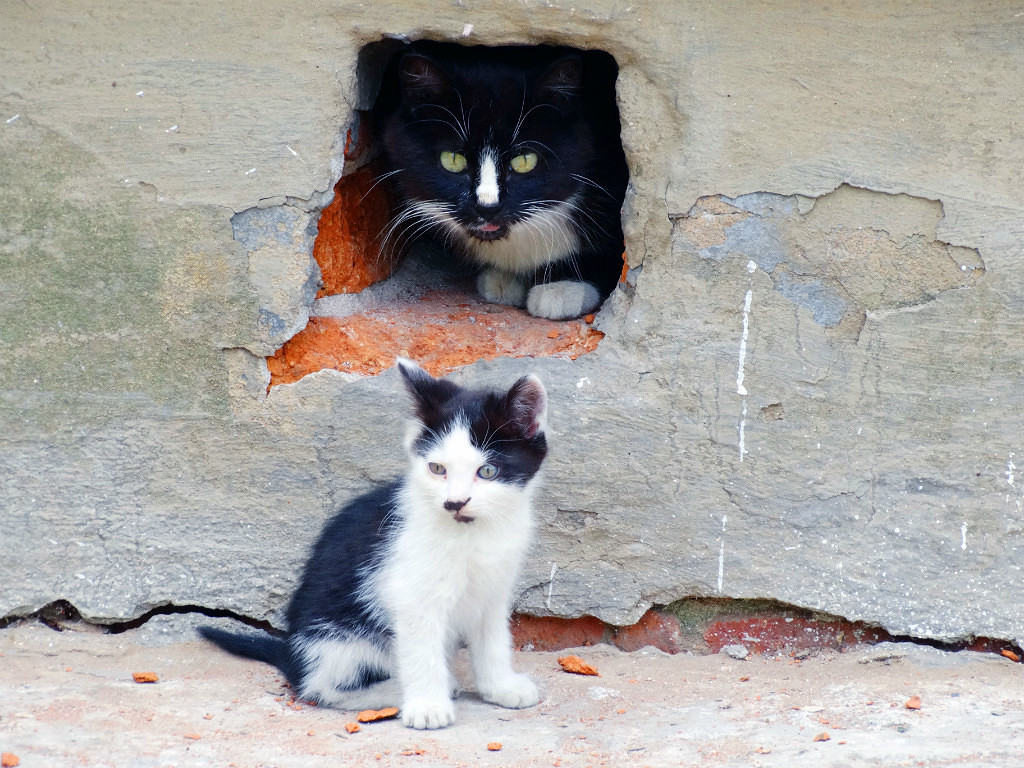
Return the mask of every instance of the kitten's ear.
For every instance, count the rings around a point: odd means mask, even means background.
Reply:
[[[417,418],[425,424],[435,421],[439,408],[454,395],[458,388],[450,382],[434,378],[413,361],[403,358],[398,358],[397,364],[406,386],[413,399]]]
[[[402,93],[406,100],[414,104],[420,104],[437,98],[450,88],[450,84],[447,75],[434,61],[423,55],[414,53],[409,53],[402,58],[399,65],[399,77]]]
[[[545,430],[547,423],[547,397],[545,389],[539,378],[534,375],[529,375],[521,378],[511,387],[504,399],[504,404],[509,416],[527,438],[531,438]]]
[[[581,89],[583,81],[583,62],[581,57],[577,55],[568,55],[557,60],[541,75],[536,86],[536,94],[539,101],[554,104],[568,103]]]

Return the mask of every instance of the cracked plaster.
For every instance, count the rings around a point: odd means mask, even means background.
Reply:
[[[302,323],[316,278],[308,257],[309,226],[341,172],[341,137],[366,98],[355,78],[358,50],[384,33],[456,40],[471,22],[474,42],[561,42],[601,46],[619,59],[623,139],[633,177],[623,214],[631,278],[598,315],[601,345],[575,361],[538,359],[529,366],[547,382],[552,400],[552,451],[539,510],[538,544],[521,579],[520,611],[631,623],[650,605],[689,596],[762,597],[882,625],[895,635],[1021,639],[1022,481],[1016,472],[1022,430],[1022,132],[1008,104],[1021,101],[1020,28],[1009,10],[938,3],[910,16],[884,1],[812,14],[795,2],[738,15],[727,6],[657,2],[628,6],[597,0],[587,3],[478,4],[425,10],[419,3],[287,7],[251,2],[234,14],[206,5],[153,7],[144,25],[130,4],[78,4],[70,12],[12,5],[0,34],[0,292],[1,503],[6,535],[0,538],[0,615],[29,612],[62,597],[91,619],[122,621],[169,602],[198,604],[277,622],[306,548],[323,520],[344,499],[400,469],[401,389],[392,371],[368,380],[324,371],[268,393],[265,354]],[[251,250],[230,217],[259,208],[286,220],[284,243],[271,236]],[[508,383],[529,367],[521,360],[494,360],[453,373],[457,381]]]

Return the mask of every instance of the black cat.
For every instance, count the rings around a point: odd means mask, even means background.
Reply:
[[[613,89],[618,67],[608,53],[550,46],[490,47],[418,42],[396,55],[387,72],[374,113],[387,174],[401,204],[385,235],[385,246],[430,232],[480,268],[477,289],[488,301],[525,307],[534,315],[559,320],[595,310],[616,286],[622,269],[623,238],[620,215],[628,174],[619,136],[620,123]]]

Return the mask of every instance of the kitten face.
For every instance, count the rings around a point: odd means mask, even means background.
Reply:
[[[403,106],[389,120],[383,134],[385,154],[391,167],[399,170],[394,180],[406,205],[392,227],[392,233],[426,227],[440,229],[449,243],[480,262],[512,272],[528,272],[579,251],[583,232],[576,222],[584,185],[579,173],[591,159],[593,139],[578,102],[583,70],[579,56],[570,55],[531,66],[511,66],[492,56],[463,61],[458,66],[416,53],[405,54],[397,66]]]
[[[409,449],[412,464],[411,481],[418,497],[426,501],[427,514],[449,517],[457,523],[468,524],[480,519],[503,518],[518,513],[546,454],[544,428],[546,417],[546,396],[543,387],[535,377],[522,377],[507,393],[479,392],[464,389],[444,380],[435,380],[413,364],[402,361],[400,369],[415,403],[417,419],[410,432]]]

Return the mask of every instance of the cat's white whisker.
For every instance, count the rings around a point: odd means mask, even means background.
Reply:
[[[375,178],[373,183],[360,199],[358,204],[362,204],[365,200],[380,183],[398,174],[402,173],[406,169],[396,169],[379,175]]]
[[[522,148],[531,148],[540,151],[537,153],[544,157],[552,157],[561,163],[560,155],[545,143],[535,140],[529,140],[531,141],[522,142],[519,146]]]
[[[600,184],[581,174],[574,173],[569,176],[581,183],[598,191],[609,198],[613,201],[617,199],[607,188]]]

